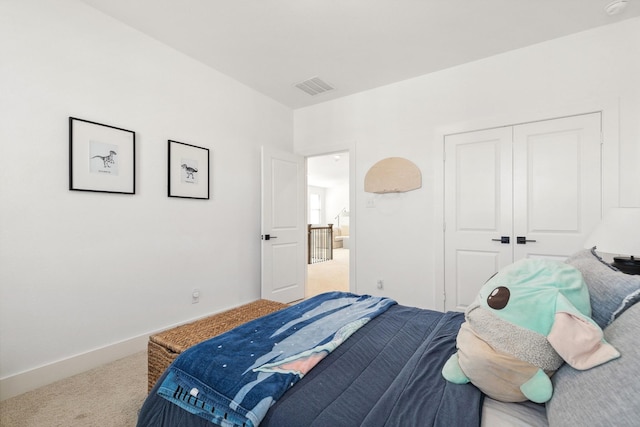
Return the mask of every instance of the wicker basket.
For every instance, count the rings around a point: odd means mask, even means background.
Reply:
[[[262,299],[257,301],[177,327],[150,336],[148,344],[148,392],[153,387],[159,378],[178,355],[188,348],[196,344],[223,333],[237,326],[257,318],[284,308],[287,304]]]

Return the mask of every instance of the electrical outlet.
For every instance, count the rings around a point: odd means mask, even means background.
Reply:
[[[375,208],[376,205],[374,196],[369,196],[366,200],[365,204],[366,208]]]
[[[377,288],[379,289],[383,289],[384,285],[384,281],[382,279],[378,279],[377,282]]]
[[[192,293],[192,304],[200,303],[199,302],[200,294],[198,289],[194,289]]]

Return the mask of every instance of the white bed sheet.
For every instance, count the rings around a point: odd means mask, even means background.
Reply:
[[[508,403],[497,401],[488,397],[484,398],[481,426],[484,427],[548,427],[548,423],[547,419],[545,406],[531,402],[515,403]]]

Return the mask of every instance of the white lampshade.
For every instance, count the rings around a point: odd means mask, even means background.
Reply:
[[[585,242],[584,247],[589,248],[596,247],[599,252],[640,258],[640,207],[630,207],[628,208],[612,208],[607,212],[602,220]]]

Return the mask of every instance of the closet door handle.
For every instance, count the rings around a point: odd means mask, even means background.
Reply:
[[[528,242],[536,242],[536,240],[532,240],[526,239],[526,236],[517,236],[517,244],[525,244]]]
[[[509,244],[510,242],[510,237],[508,236],[501,236],[501,238],[499,239],[492,239],[490,240],[500,242],[503,244]]]

